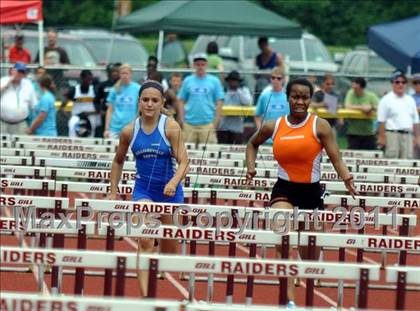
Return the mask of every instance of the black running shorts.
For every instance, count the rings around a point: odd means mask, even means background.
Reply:
[[[270,204],[280,201],[288,202],[294,206],[298,207],[300,209],[307,209],[312,210],[317,208],[322,211],[323,207],[323,191],[319,182],[313,183],[297,183],[284,180],[279,178],[274,186],[272,191]]]

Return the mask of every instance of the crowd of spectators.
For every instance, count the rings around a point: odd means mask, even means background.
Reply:
[[[139,81],[133,81],[131,65],[116,63],[107,66],[107,80],[95,83],[92,71],[81,70],[79,83],[64,92],[64,103],[73,102],[72,111],[65,130],[57,131],[57,123],[63,122],[56,111],[54,94],[56,77],[40,66],[30,80],[27,76],[28,71],[25,64],[31,59],[31,54],[24,46],[24,37],[17,34],[14,45],[10,50],[10,58],[15,64],[9,71],[9,75],[1,78],[1,132],[10,134],[63,135],[83,137],[96,137],[117,138],[124,127],[135,119],[138,111],[138,98],[140,86],[145,80],[155,80],[162,84],[166,101],[164,106],[168,113],[177,119],[184,131],[186,141],[198,143],[244,143],[244,116],[222,117],[222,106],[234,105],[245,106],[256,105],[255,128],[259,129],[265,121],[273,120],[291,112],[285,93],[286,76],[282,56],[270,48],[267,38],[259,38],[258,45],[261,51],[254,61],[259,69],[271,69],[270,75],[256,75],[258,92],[252,93],[236,70],[224,75],[223,59],[218,56],[217,42],[209,42],[206,53],[193,55],[193,73],[184,77],[181,73],[173,73],[166,78],[158,69],[158,59],[153,56],[149,57],[144,78]],[[329,122],[335,133],[345,128],[349,148],[371,150],[383,147],[386,156],[406,158],[419,157],[420,74],[413,75],[412,83],[413,95],[407,93],[408,80],[402,71],[395,71],[391,78],[389,92],[380,99],[369,89],[366,80],[361,77],[353,78],[350,90],[342,97],[335,90],[336,78],[331,74],[324,74],[318,86],[316,77],[308,77],[316,89],[310,104],[314,110],[325,108],[331,115],[336,115],[339,108],[356,110],[366,114],[367,119],[350,119],[328,118]],[[48,44],[43,54],[47,64],[68,63],[68,57],[64,49],[57,45],[57,34],[53,29],[47,32]],[[377,121],[367,117],[373,112],[377,112]],[[207,72],[208,68],[218,70],[219,74]]]

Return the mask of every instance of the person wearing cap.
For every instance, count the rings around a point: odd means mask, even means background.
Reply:
[[[36,93],[30,80],[25,77],[27,71],[26,64],[18,62],[10,70],[9,76],[0,78],[0,129],[2,134],[13,134],[17,135],[24,134],[27,127],[26,120],[37,102],[37,98]]]
[[[21,34],[17,34],[15,37],[15,44],[9,50],[9,62],[11,63],[15,63],[19,62],[24,63],[26,64],[31,62],[31,53],[28,49],[24,48],[24,36]]]
[[[178,105],[178,121],[182,124],[187,142],[197,143],[217,143],[217,138],[215,132],[219,125],[222,114],[222,108],[224,96],[223,88],[219,79],[213,75],[207,74],[206,70],[207,66],[207,54],[200,53],[193,56],[193,65],[195,69],[195,73],[187,77],[183,82],[180,90],[178,94],[179,101]]]
[[[370,119],[349,119],[347,132],[348,148],[351,149],[357,149],[372,150],[376,149],[376,138],[374,124],[374,120]],[[352,80],[352,88],[347,93],[345,99],[345,108],[355,110],[362,112],[366,117],[377,108],[379,100],[377,96],[372,92],[365,89],[367,84],[365,79],[361,77],[357,77]]]
[[[225,79],[227,83],[227,88],[225,92],[224,105],[248,106],[252,104],[252,96],[248,87],[241,85],[242,79],[237,71],[231,71]],[[239,116],[225,116],[227,117],[222,117],[217,134],[218,142],[224,144],[243,144],[244,118]]]
[[[420,147],[420,132],[419,117],[413,97],[406,94],[406,89],[407,79],[404,73],[397,69],[391,76],[392,90],[388,93],[380,100],[378,108],[378,116],[377,118],[379,123],[378,146],[385,149],[385,156],[389,158],[413,158],[413,146]],[[413,142],[413,133],[414,135],[414,145]]]
[[[72,115],[68,123],[69,131],[69,137],[75,137],[79,136],[76,131],[78,123],[80,119],[88,119],[90,123],[91,130],[88,136],[93,137],[95,136],[95,132],[97,127],[101,125],[101,120],[100,116],[96,110],[94,105],[94,101],[96,96],[95,92],[95,88],[92,82],[93,80],[93,73],[89,70],[82,70],[80,74],[80,83],[70,89],[66,96],[68,100],[73,100]]]

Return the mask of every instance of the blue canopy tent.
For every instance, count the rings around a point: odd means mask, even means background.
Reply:
[[[388,62],[397,68],[406,71],[408,74],[420,72],[420,15],[414,17],[395,22],[376,25],[369,28],[368,33],[368,46]]]

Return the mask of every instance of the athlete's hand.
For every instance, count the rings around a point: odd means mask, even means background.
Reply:
[[[247,180],[251,180],[255,177],[256,173],[256,170],[254,169],[248,169],[247,171],[246,178]]]
[[[353,177],[352,176],[344,180],[345,185],[350,194],[352,195],[353,199],[355,199],[355,196],[359,194],[353,181]]]
[[[105,130],[103,134],[104,138],[109,138],[110,137],[110,133],[109,130]]]
[[[171,180],[166,185],[163,192],[165,196],[172,197],[174,197],[176,193],[176,190],[177,184]]]

